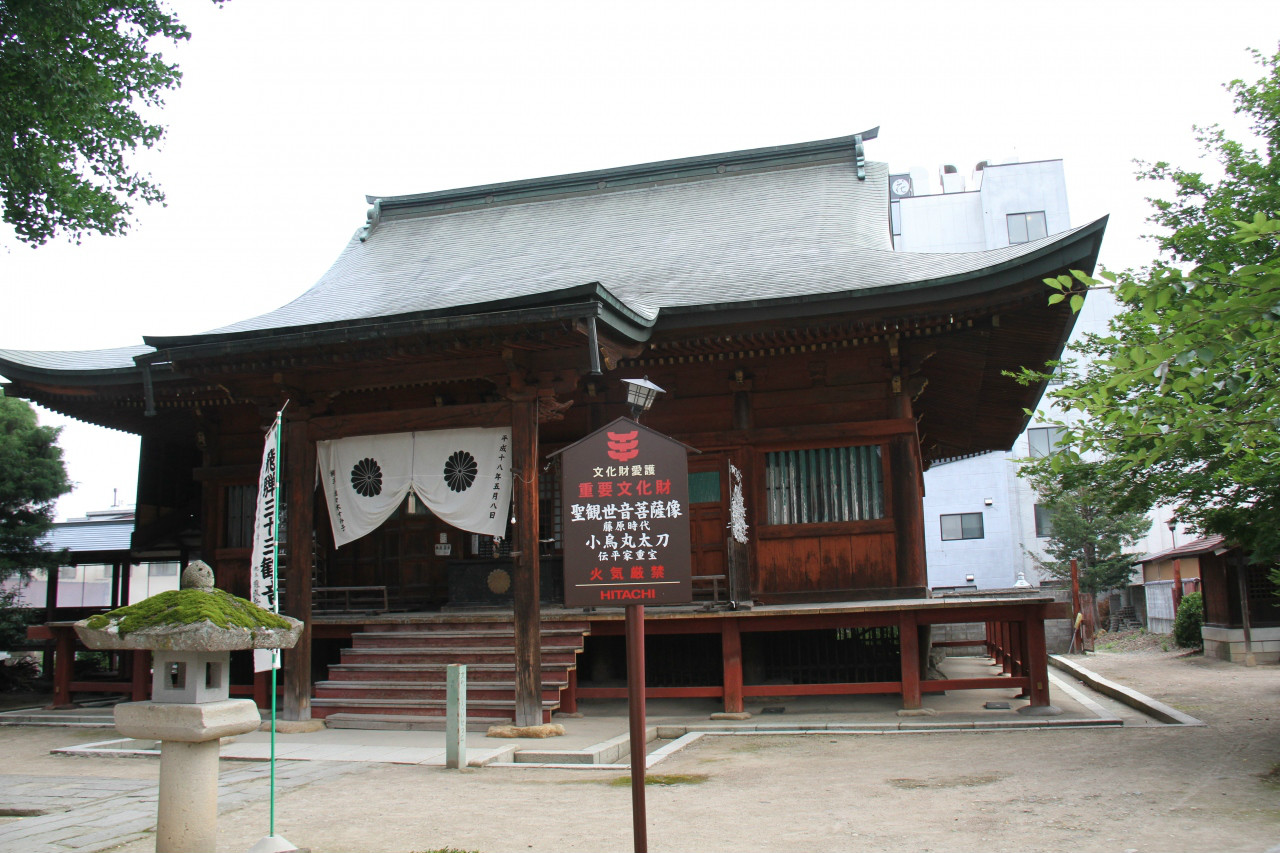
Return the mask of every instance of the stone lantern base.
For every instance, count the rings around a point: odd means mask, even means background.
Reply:
[[[219,738],[255,731],[260,723],[260,715],[255,703],[249,700],[229,699],[199,704],[144,702],[122,704],[115,707],[115,723],[118,731],[126,737],[161,740],[161,758],[156,843],[157,853],[196,853],[215,850],[216,835]]]

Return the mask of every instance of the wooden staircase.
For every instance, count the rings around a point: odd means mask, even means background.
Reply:
[[[510,620],[477,621],[474,617],[450,619],[446,617],[426,622],[369,626],[369,630],[352,635],[353,647],[342,651],[340,663],[329,667],[329,679],[315,684],[311,708],[312,718],[325,718],[330,727],[369,728],[442,728],[446,709],[446,666],[456,663],[467,665],[467,713],[469,725],[511,723],[515,716],[515,674],[514,629]],[[544,622],[541,627],[542,697],[544,723],[561,705],[561,691],[569,686],[570,672],[574,671],[590,625],[585,622]]]

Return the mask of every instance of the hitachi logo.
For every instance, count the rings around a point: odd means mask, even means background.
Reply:
[[[614,600],[623,600],[656,599],[656,590],[652,589],[612,589],[610,590],[600,590],[600,596],[601,600],[609,601]]]

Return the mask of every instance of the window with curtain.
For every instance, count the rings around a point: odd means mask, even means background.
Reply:
[[[774,451],[766,453],[765,468],[767,506],[767,523],[772,525],[859,521],[883,518],[885,514],[881,449],[880,445],[867,445]]]

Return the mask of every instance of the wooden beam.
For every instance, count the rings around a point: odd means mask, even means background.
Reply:
[[[519,554],[513,580],[513,608],[515,659],[516,726],[528,726],[542,724],[540,636],[540,568],[539,564],[538,437],[537,400],[530,398],[505,405],[512,428],[511,443],[516,548]]]
[[[511,423],[512,412],[510,403],[487,403],[317,417],[308,422],[307,435],[312,442],[361,435],[369,435],[448,428],[505,426]]]
[[[214,466],[204,466],[192,470],[193,479],[199,482],[234,483],[256,483],[260,472],[260,463],[249,463],[249,464]]]
[[[284,562],[282,574],[285,590],[282,612],[303,621],[305,627],[294,648],[283,653],[284,697],[281,717],[287,720],[309,720],[311,716],[311,649],[312,549],[314,522],[316,453],[315,443],[309,436],[309,422],[304,419],[286,421],[283,440],[284,474],[288,491],[287,558]]]
[[[750,432],[736,431],[724,431],[709,433],[679,433],[674,436],[691,446],[703,451],[715,448],[732,448],[746,445],[757,446],[797,441],[839,440],[843,442],[868,443],[901,435],[916,436],[916,422],[908,417],[871,421],[856,421],[828,424],[799,425],[792,427],[777,427],[761,428]]]

